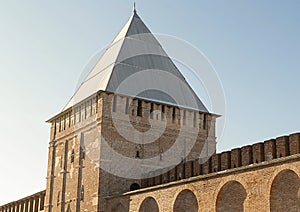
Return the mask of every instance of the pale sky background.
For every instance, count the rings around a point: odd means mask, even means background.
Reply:
[[[1,144],[0,155],[0,204],[15,200],[39,191],[45,189],[49,133],[49,125],[44,122],[61,110],[73,93],[83,68],[94,53],[110,43],[131,15],[133,2],[127,0],[111,1],[47,1],[30,0],[24,1],[0,0],[0,95],[2,100],[0,106],[0,140]],[[227,105],[227,120],[223,138],[218,145],[218,151],[221,151],[300,131],[299,95],[300,85],[300,40],[300,1],[262,0],[190,1],[154,0],[150,1],[137,1],[138,13],[152,32],[172,35],[188,41],[203,52],[211,60],[223,84]]]

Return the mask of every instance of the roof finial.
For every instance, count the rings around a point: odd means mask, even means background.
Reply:
[[[133,9],[134,14],[136,14],[136,4],[134,0]]]

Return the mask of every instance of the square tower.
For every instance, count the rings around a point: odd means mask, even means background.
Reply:
[[[215,152],[215,122],[217,116],[209,112],[195,93],[159,43],[142,21],[135,11],[129,20],[89,73],[62,112],[52,118],[48,121],[51,125],[45,206],[45,212],[68,211],[114,211],[113,206],[107,204],[106,199],[111,196],[153,185],[147,179],[158,178],[159,184],[192,176],[187,166],[177,166],[194,160],[204,161]]]

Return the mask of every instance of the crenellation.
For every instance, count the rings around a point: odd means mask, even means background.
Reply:
[[[32,195],[18,200],[4,205],[0,206],[0,212],[35,212],[44,211],[44,200],[46,192],[45,190],[40,192],[39,192]]]
[[[259,163],[265,161],[264,148],[264,143],[262,142],[254,144],[252,146],[252,151],[253,163]]]
[[[213,154],[211,158],[212,164],[212,172],[217,172],[221,170],[221,155],[219,154],[214,154],[214,156]]]
[[[268,161],[276,158],[276,140],[274,139],[269,139],[271,140],[264,141],[264,157],[266,161]]]
[[[276,157],[279,158],[284,157],[289,155],[289,136],[282,136],[277,138],[276,139]]]
[[[242,153],[241,148],[234,148],[236,149],[232,149],[231,152],[231,168],[233,168],[240,167],[242,164]]]
[[[228,169],[232,168],[231,167],[231,153],[230,151],[226,151],[226,152],[219,153],[221,154],[221,171]]]
[[[158,175],[154,177],[155,185],[159,185],[162,184],[162,175],[158,174],[160,175]]]
[[[246,166],[252,164],[253,160],[252,155],[252,146],[250,145],[246,145],[248,146],[243,146],[241,149],[242,166]]]
[[[291,155],[295,154],[299,154],[300,152],[300,133],[295,133],[290,135],[289,136],[289,147],[290,153]]]
[[[176,179],[176,167],[172,168],[169,172],[169,180],[171,181],[175,181]]]
[[[193,176],[193,161],[189,161],[184,164],[185,166],[185,172],[184,176],[185,180],[187,178],[189,178]]]
[[[179,163],[176,167],[176,178],[174,179],[179,180],[183,179],[183,175],[184,177],[183,172],[184,172],[183,169],[184,171],[183,162]]]
[[[172,128],[172,124],[175,128],[183,124],[189,127],[200,127],[202,126],[204,130],[209,127],[214,124],[214,118],[208,114],[206,114],[192,110],[187,109],[160,103],[150,102],[148,100],[144,100],[136,98],[133,99],[129,97],[113,94],[108,94],[102,93],[103,101],[107,101],[108,104],[111,100],[112,108],[105,106],[102,113],[105,114],[110,114],[110,110],[117,113],[126,115],[128,113],[133,121],[139,122],[141,120],[147,123],[149,118],[159,121],[166,121]],[[110,116],[106,115],[104,116],[107,118]],[[205,123],[205,128],[204,126],[203,119]]]
[[[212,157],[201,165],[200,166],[197,160],[185,163],[185,169],[186,173],[185,176],[188,177],[191,175],[200,175],[227,169],[240,167],[241,166],[246,166],[255,163],[259,163],[265,161],[265,155],[268,149],[271,149],[273,151],[275,145],[278,148],[280,142],[282,145],[281,150],[286,154],[281,156],[284,157],[290,155],[287,149],[288,145],[290,149],[291,144],[290,141],[293,142],[297,149],[299,148],[298,144],[300,143],[300,134],[298,133],[287,136],[283,136],[276,139],[272,139],[264,142],[257,143],[239,148],[231,149],[233,150],[212,155]],[[183,171],[182,166],[184,165],[180,164],[174,169],[177,173],[177,179],[179,179],[180,173],[184,172]],[[172,169],[169,173],[170,175],[170,179],[172,179]],[[298,152],[293,152],[293,154],[298,154]],[[279,153],[277,153],[276,157],[279,157]],[[274,145],[274,143],[277,139],[277,143]],[[194,172],[190,171],[192,166],[193,171]],[[266,150],[264,149],[266,144]],[[200,168],[202,169],[200,172]]]
[[[200,168],[199,159],[194,160],[192,161],[193,165],[193,170],[194,176],[200,175],[201,173],[200,172]]]
[[[211,173],[211,168],[210,170],[211,166],[211,160],[209,157],[209,159],[202,163],[201,166],[201,172],[200,173],[204,175],[204,174],[208,174]]]
[[[178,165],[173,169],[168,172],[170,181],[182,179],[179,176],[183,171],[182,167],[185,167],[185,173],[184,178],[188,178],[193,176],[202,175],[234,168],[250,165],[254,163],[259,163],[263,162],[267,160],[266,156],[270,155],[275,158],[284,157],[295,154],[299,154],[300,142],[300,133],[296,133],[289,136],[283,136],[276,139],[271,139],[264,142],[254,143],[256,144],[244,146],[240,148],[236,148],[229,151],[223,152],[217,154],[213,154],[208,160],[202,160],[201,164],[198,163],[198,160],[190,161]],[[173,177],[171,173],[177,173],[177,177]]]

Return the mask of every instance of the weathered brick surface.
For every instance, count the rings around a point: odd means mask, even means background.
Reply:
[[[300,202],[298,196],[298,190],[300,187],[300,156],[298,155],[292,159],[281,158],[280,161],[264,163],[251,166],[241,167],[236,171],[227,173],[216,173],[191,180],[186,179],[184,183],[166,184],[122,195],[117,197],[113,197],[109,199],[109,212],[111,207],[118,204],[119,202],[126,203],[125,207],[130,211],[138,211],[142,202],[149,197],[153,198],[157,204],[160,211],[168,212],[177,211],[186,211],[181,209],[180,204],[190,211],[202,211],[206,212],[213,211],[271,211],[297,211],[300,207]]]
[[[13,202],[11,202],[2,206],[0,206],[0,212],[40,212],[44,211],[44,204],[46,192],[45,190],[43,191],[42,191],[26,197]]]
[[[289,147],[290,153],[291,155],[300,153],[300,133],[294,133],[296,134],[291,134],[289,137]]]
[[[214,134],[215,118],[209,114],[197,113],[187,110],[183,118],[181,109],[170,106],[134,99],[131,104],[126,106],[127,97],[114,96],[113,94],[101,92],[89,98],[85,102],[58,115],[51,120],[46,196],[44,192],[40,198],[35,196],[1,206],[0,212],[18,210],[22,212],[26,210],[33,211],[41,210],[50,211],[139,211],[144,211],[149,208],[153,211],[182,211],[182,206],[190,207],[191,211],[238,211],[244,209],[244,211],[267,211],[278,208],[294,211],[300,207],[298,197],[300,167],[300,133],[280,137],[263,142],[215,154],[215,138]],[[183,123],[187,127],[182,142],[189,143],[195,135],[196,142],[190,152],[180,151],[182,162],[171,168],[157,170],[153,178],[150,172],[148,178],[142,180],[119,177],[99,168],[99,159],[103,153],[103,141],[95,139],[100,132],[112,149],[120,154],[130,158],[149,158],[157,156],[158,161],[165,160],[164,152],[171,148],[177,138],[179,130]],[[128,115],[132,126],[143,133],[150,129],[149,119],[153,120],[160,129],[162,121],[166,122],[165,132],[160,138],[149,144],[137,146],[135,143],[129,142],[119,134],[112,119],[112,107],[114,112],[120,114],[118,124],[125,124],[124,117]],[[130,188],[133,183],[140,185],[143,190],[129,192]],[[206,150],[207,155],[198,160],[201,150]],[[152,116],[150,112],[151,108],[158,111]],[[213,135],[208,135],[209,127],[212,127]],[[149,135],[154,137],[156,133]],[[89,146],[95,147],[90,150]],[[111,102],[116,101],[115,105]],[[39,204],[36,204],[38,198]]]
[[[252,145],[253,161],[255,163],[259,163],[265,160],[264,155],[265,157],[264,152],[264,143],[257,143]]]
[[[237,149],[232,149],[231,152],[231,167],[233,168],[240,167],[242,164],[242,156],[241,149],[239,148],[235,148]]]
[[[221,155],[221,170],[225,170],[231,168],[231,152],[229,151],[225,152],[222,152]]]
[[[264,157],[266,161],[268,161],[276,158],[276,141],[275,139],[271,139],[264,142]]]
[[[219,154],[214,154],[212,157],[211,161],[212,163],[212,172],[217,172],[221,170],[221,155]]]
[[[277,158],[284,157],[289,155],[289,137],[287,136],[284,136],[276,138],[276,156]]]
[[[249,146],[245,146],[241,148],[242,165],[243,166],[245,166],[251,164],[253,160],[252,159],[252,146],[248,145]]]
[[[210,114],[206,114],[206,122],[200,130],[202,115],[198,112],[181,109],[166,105],[120,96],[105,92],[99,92],[98,94],[87,99],[75,107],[60,114],[52,119],[51,136],[54,145],[49,147],[49,157],[47,191],[46,211],[72,210],[106,211],[107,205],[106,197],[116,193],[128,192],[134,183],[144,187],[158,185],[168,182],[187,178],[199,173],[199,165],[194,166],[194,160],[198,158],[206,140],[210,141],[206,146],[215,144],[214,124],[215,120]],[[183,136],[181,142],[194,142],[191,148],[187,154],[179,150],[182,160],[175,168],[166,173],[159,169],[154,173],[154,177],[144,180],[129,179],[116,176],[98,167],[97,164],[107,152],[102,152],[104,145],[101,138],[103,138],[112,150],[125,157],[139,159],[158,157],[161,161],[165,160],[164,152],[170,149],[178,137],[180,131]],[[149,119],[152,123],[153,133],[146,136],[154,142],[138,145],[132,141],[139,138],[133,136],[131,127],[141,132],[147,132],[151,127]],[[122,127],[133,140],[129,140],[117,131],[116,124]],[[158,139],[154,137],[165,126],[164,132]],[[209,159],[207,173],[211,172],[211,159]],[[81,153],[85,148],[87,157],[83,158]],[[130,125],[125,120],[129,117]],[[110,161],[109,154],[105,161]],[[122,208],[123,204],[117,207]],[[212,134],[208,134],[209,129]],[[83,144],[84,149],[80,148]],[[99,132],[102,137],[98,136]]]

